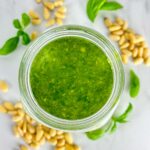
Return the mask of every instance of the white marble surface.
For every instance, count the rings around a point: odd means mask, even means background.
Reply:
[[[128,101],[131,101],[134,105],[134,110],[132,114],[129,119],[129,123],[119,126],[117,132],[112,135],[107,135],[103,138],[97,141],[92,141],[88,140],[84,134],[75,134],[75,141],[80,144],[83,150],[150,150],[150,90],[150,68],[147,68],[143,65],[135,67],[135,66],[131,64],[126,66],[125,65],[126,79],[126,87],[124,93],[122,97],[122,107],[128,104]],[[113,19],[113,16],[118,15],[129,21],[130,26],[145,37],[150,46],[150,0],[120,0],[124,6],[124,9],[120,11],[114,13],[102,12],[101,16],[97,17],[96,22],[93,24],[88,20],[85,12],[86,0],[66,0],[66,4],[68,7],[68,14],[65,24],[79,24],[83,25],[88,26],[97,30],[103,34],[107,35],[106,29],[102,23],[102,16],[111,16]],[[22,12],[28,12],[29,8],[30,9],[36,8],[40,12],[40,6],[35,3],[34,0],[27,0],[23,1],[19,0],[0,0],[0,45],[2,45],[4,41],[15,33],[11,23],[15,17],[19,17]],[[8,56],[2,57],[0,55],[0,79],[4,79],[8,81],[11,88],[8,94],[0,93],[0,101],[7,99],[11,101],[15,101],[19,99],[18,80],[17,82],[19,64],[23,54],[26,48],[21,45],[15,52]],[[11,127],[12,123],[9,117],[0,114],[0,150],[18,150],[17,145],[24,142],[14,137],[11,132]],[[135,101],[131,99],[128,94],[127,88],[129,76],[129,69],[132,68],[136,71],[139,76],[141,80],[141,91],[139,95]],[[46,145],[42,147],[41,146],[41,150],[52,149],[50,145]],[[36,28],[41,31],[45,28],[44,27],[40,27],[42,28]]]

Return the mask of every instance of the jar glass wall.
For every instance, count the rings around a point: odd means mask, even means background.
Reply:
[[[19,73],[19,84],[21,95],[21,99],[27,112],[32,117],[36,120],[47,126],[66,131],[83,132],[85,132],[93,130],[101,127],[107,123],[109,121],[113,114],[119,102],[119,98],[122,92],[124,85],[124,72],[120,57],[116,50],[113,46],[104,36],[97,32],[93,30],[86,27],[73,25],[68,25],[64,26],[58,27],[51,29],[48,30],[44,33],[36,40],[30,45],[25,53],[21,62]],[[77,120],[68,120],[60,118],[59,118],[48,113],[41,108],[35,99],[33,95],[30,83],[30,71],[32,63],[35,57],[42,48],[50,42],[63,37],[68,37],[71,36],[80,37],[88,40],[92,42],[101,48],[108,58],[111,64],[112,64],[113,76],[113,80],[114,80],[112,92],[109,98],[104,106],[97,112],[89,117]]]

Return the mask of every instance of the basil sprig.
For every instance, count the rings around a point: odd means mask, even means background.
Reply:
[[[116,131],[117,127],[118,124],[121,123],[125,123],[127,122],[127,118],[132,110],[133,110],[133,107],[131,103],[130,102],[127,108],[124,113],[118,116],[114,116],[112,117],[110,122],[108,124],[101,128],[96,130],[92,131],[86,133],[87,137],[92,140],[96,140],[104,136],[107,132],[112,133]]]
[[[140,82],[139,78],[132,69],[131,71],[130,69],[130,95],[133,99],[134,98],[139,94],[140,88]]]
[[[17,31],[16,36],[9,38],[0,49],[0,55],[5,55],[9,54],[14,51],[17,47],[19,43],[20,39],[22,39],[22,44],[25,45],[29,44],[30,42],[31,41],[29,36],[27,32],[25,32],[25,28],[30,24],[30,17],[25,13],[23,13],[21,18],[21,22],[19,19],[14,19],[13,21],[13,25],[16,30],[17,28]]]
[[[106,0],[88,0],[87,7],[87,14],[89,18],[93,23],[99,11],[103,10],[112,11],[117,10],[123,8],[123,6],[119,3],[115,1],[110,1],[110,2]]]

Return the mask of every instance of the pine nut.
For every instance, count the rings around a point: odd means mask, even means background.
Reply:
[[[127,42],[123,43],[120,47],[120,49],[125,49],[129,47],[129,43]]]
[[[12,119],[14,122],[18,122],[22,120],[23,118],[23,116],[20,116],[16,115],[12,117]]]
[[[26,133],[24,136],[26,140],[27,138],[27,141],[31,141],[33,137],[32,136],[30,133]]]
[[[128,63],[128,56],[123,54],[121,55],[122,61],[125,65],[126,64]]]
[[[67,143],[69,144],[73,144],[73,139],[70,133],[64,133],[64,137]]]
[[[113,26],[112,25],[112,23],[110,19],[108,18],[104,18],[104,23],[106,26],[107,27]]]
[[[56,22],[58,25],[62,25],[63,24],[63,20],[60,18],[56,18]]]
[[[120,40],[120,36],[111,34],[109,37],[114,41],[119,41]]]
[[[149,49],[148,48],[144,48],[143,53],[143,57],[144,59],[148,57],[149,55]]]
[[[17,129],[20,136],[22,137],[24,134],[21,128],[18,126]]]
[[[132,53],[132,56],[133,58],[137,57],[138,53],[138,49],[136,48],[135,48]]]
[[[38,33],[35,31],[33,31],[30,36],[31,40],[35,40],[38,36]]]
[[[35,137],[36,141],[39,141],[42,137],[44,133],[42,129],[36,131],[36,136]]]
[[[18,102],[14,105],[15,109],[23,109],[22,103],[20,102]]]
[[[24,120],[23,127],[23,132],[26,133],[27,131],[27,124]]]
[[[128,22],[124,21],[124,23],[122,27],[123,30],[126,30],[128,27]]]
[[[133,51],[135,47],[136,46],[132,43],[130,43],[129,48],[130,51]]]
[[[0,80],[0,91],[4,92],[4,93],[8,92],[8,83],[7,85],[6,81]]]
[[[135,65],[139,65],[140,64],[143,62],[143,58],[136,58],[133,60]]]
[[[63,1],[59,0],[58,0],[54,2],[54,6],[57,7],[61,6],[65,3]]]
[[[64,14],[57,12],[55,14],[56,18],[64,19],[65,18],[65,14]]]
[[[35,129],[32,125],[28,124],[27,127],[27,131],[28,129],[29,133],[34,134],[35,133]]]
[[[33,19],[39,19],[40,18],[38,13],[33,10],[30,10],[29,12],[29,16]]]
[[[81,150],[81,148],[77,145],[74,144],[73,146],[74,150]]]
[[[22,145],[20,146],[20,150],[28,150],[28,148],[26,146]]]
[[[48,8],[49,10],[53,10],[55,6],[54,7],[54,3],[50,2],[44,2],[44,6]]]
[[[136,44],[142,42],[144,42],[144,37],[139,35],[137,36],[136,36],[134,44],[135,43]]]
[[[33,25],[37,25],[41,24],[41,19],[32,19],[31,21]]]
[[[66,7],[62,6],[58,8],[57,11],[57,12],[62,13],[66,13],[67,11]]]
[[[143,55],[143,48],[141,46],[138,50],[138,57],[142,57]]]
[[[74,146],[69,144],[66,144],[65,146],[66,150],[74,150]]]
[[[0,105],[0,112],[2,113],[6,113],[7,111],[7,109],[2,105]]]
[[[18,111],[14,110],[12,111],[8,111],[8,114],[14,116],[18,114]]]
[[[13,110],[14,110],[14,105],[10,102],[4,102],[3,105],[6,109],[10,111]]]
[[[13,129],[13,133],[16,137],[20,137],[20,135],[18,131],[17,126],[13,126],[12,131]]]
[[[52,137],[56,136],[56,130],[55,129],[51,129],[50,132],[50,136]]]
[[[43,1],[41,0],[36,0],[37,3],[41,3]]]
[[[122,30],[119,30],[112,32],[112,34],[116,35],[120,35],[118,36],[123,35],[124,31]]]
[[[128,56],[132,56],[132,52],[128,51],[130,50],[123,49],[122,52],[122,54],[124,54]]]
[[[113,25],[108,28],[110,32],[113,32],[121,29],[121,26],[117,25]]]
[[[116,23],[122,26],[124,23],[124,22],[121,18],[117,17],[116,19]]]
[[[57,130],[56,133],[58,135],[60,135],[64,133],[62,130]]]
[[[38,149],[39,148],[39,144],[37,143],[31,143],[30,146],[35,149]]]
[[[145,65],[150,66],[150,57],[148,57],[144,59],[144,63]]]
[[[44,7],[43,12],[44,19],[46,20],[50,18],[50,13],[48,8],[46,7]]]
[[[122,45],[126,40],[124,35],[122,35],[119,41],[119,45]]]

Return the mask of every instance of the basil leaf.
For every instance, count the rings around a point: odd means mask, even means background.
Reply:
[[[110,130],[110,132],[111,134],[115,132],[117,129],[117,123],[114,121],[112,126]]]
[[[86,133],[87,137],[92,140],[96,140],[102,137],[102,135],[103,137],[105,133],[105,129],[101,128],[93,131],[91,131]]]
[[[140,82],[139,77],[135,74],[133,70],[131,70],[130,73],[130,95],[133,99],[134,98],[139,94],[140,88]]]
[[[0,50],[0,55],[6,55],[12,52],[17,48],[19,41],[19,37],[17,36],[15,37],[13,37],[7,40],[3,46]]]
[[[20,21],[18,19],[14,19],[16,20],[13,20],[13,24],[16,29],[22,29],[22,27]]]
[[[28,45],[30,42],[31,41],[29,35],[27,33],[23,32],[22,39],[22,44],[24,45]]]
[[[93,23],[97,15],[99,10],[100,10],[102,6],[106,1],[107,0],[88,0],[87,7],[87,14],[89,18]]]
[[[25,13],[23,13],[22,16],[22,25],[23,23],[24,27],[27,27],[30,23],[31,21],[29,16]]]
[[[123,8],[123,6],[119,3],[115,1],[110,1],[112,2],[106,2],[102,5],[101,10],[108,10],[112,11]]]
[[[127,108],[123,114],[118,117],[113,117],[113,120],[120,123],[126,123],[127,122],[126,119],[131,111],[133,110],[133,107],[131,103],[130,102]]]

